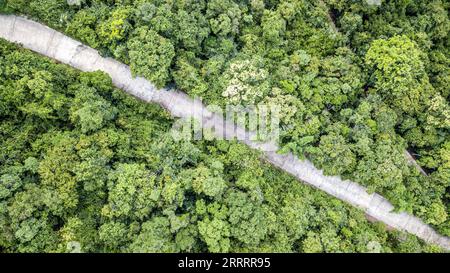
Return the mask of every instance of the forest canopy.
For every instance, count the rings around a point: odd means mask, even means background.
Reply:
[[[379,252],[439,251],[434,247],[425,245],[413,236],[387,230],[381,223],[369,224],[362,212],[305,185],[261,161],[257,153],[236,142],[221,141],[177,142],[173,140],[169,130],[173,121],[163,109],[155,105],[143,103],[114,88],[109,77],[99,72],[90,73],[78,72],[0,40],[0,64],[2,68],[0,86],[1,143],[0,192],[0,251],[5,252],[292,252]]]
[[[379,6],[370,1],[330,0],[78,0],[5,0],[0,2],[0,12],[23,14],[61,31],[130,66],[133,73],[144,77],[159,87],[174,86],[192,96],[201,97],[206,104],[227,105],[275,104],[282,107],[280,144],[282,150],[310,160],[327,174],[352,180],[385,197],[399,210],[414,214],[446,236],[450,236],[450,115],[449,2],[444,0],[382,0]],[[252,251],[365,252],[368,244],[377,251],[433,251],[413,238],[386,231],[379,225],[366,223],[361,212],[304,185],[260,161],[257,153],[237,143],[221,141],[173,142],[168,132],[173,121],[161,108],[136,101],[113,87],[109,78],[100,72],[81,73],[33,54],[2,41],[0,60],[0,150],[0,248],[5,251],[66,251],[71,242],[79,242],[83,251],[173,252],[178,251],[244,252]],[[420,169],[407,159],[406,152],[416,161]]]

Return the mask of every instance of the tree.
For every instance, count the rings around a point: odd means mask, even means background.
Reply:
[[[155,175],[146,170],[144,165],[140,164],[131,164],[123,163],[118,165],[114,172],[110,176],[109,191],[108,203],[102,210],[102,214],[108,217],[118,217],[136,219],[140,219],[141,220],[149,216],[152,211],[155,207],[160,195],[160,189],[157,188]]]
[[[213,33],[220,37],[223,37],[231,35],[238,35],[240,28],[240,22],[242,15],[241,11],[238,4],[231,0],[213,0],[207,2],[206,18],[209,19],[209,22],[212,33]]]
[[[103,13],[103,9],[82,9],[76,13],[72,19],[69,23],[66,28],[66,32],[71,35],[90,45],[90,46],[94,48],[98,48],[102,43],[99,39],[98,34],[96,30],[97,23],[99,16],[101,19]]]
[[[107,20],[100,22],[97,28],[98,35],[100,39],[100,42],[106,46],[112,46],[112,49],[116,47],[116,43],[124,39],[130,31],[132,29],[132,25],[129,23],[128,18],[131,12],[130,8],[120,7],[113,10]]]
[[[406,113],[411,114],[420,112],[424,107],[423,99],[428,97],[431,91],[424,69],[424,65],[422,61],[422,52],[418,49],[417,45],[406,36],[396,36],[386,40],[377,40],[373,42],[367,53],[365,58],[366,64],[370,67],[372,75],[371,77],[375,87],[388,103],[392,103],[394,107]]]
[[[191,181],[193,190],[198,194],[204,194],[207,196],[215,198],[220,198],[224,192],[227,187],[226,181],[224,181],[220,174],[223,170],[223,165],[217,161],[215,165],[211,168],[206,167],[201,165],[195,169],[186,171],[184,175],[187,179]]]
[[[20,178],[17,174],[3,174],[0,178],[0,199],[5,199],[10,196],[17,190],[21,187],[23,183],[22,182]]]
[[[229,225],[226,221],[215,218],[211,220],[207,218],[198,222],[198,226],[199,232],[203,239],[207,245],[210,252],[217,253],[217,252],[222,253],[230,251],[230,240],[229,238],[230,234]]]
[[[92,88],[81,85],[77,87],[78,91],[75,96],[72,106],[70,110],[70,117],[72,122],[80,127],[82,133],[89,133],[97,130],[101,128],[110,121],[114,119],[117,113],[117,109],[111,106],[111,104],[96,94],[96,90]]]
[[[266,79],[269,76],[267,71],[261,67],[262,65],[262,60],[254,57],[252,60],[248,59],[234,59],[229,65],[221,80],[224,85],[222,96],[226,98],[226,100],[233,104],[238,105],[256,104],[258,102],[269,92],[270,82]]]
[[[177,251],[173,236],[169,229],[170,225],[168,218],[155,216],[150,220],[143,223],[141,231],[137,237],[135,238],[130,246],[130,252],[141,253],[160,253],[173,252]]]
[[[267,232],[263,211],[257,201],[251,200],[246,193],[238,191],[229,191],[225,200],[228,208],[228,220],[230,224],[230,235],[238,240],[238,242],[242,243],[246,246],[258,245],[262,239],[263,240]]]
[[[175,39],[179,42],[181,47],[193,52],[199,52],[201,49],[201,45],[205,38],[208,37],[210,30],[207,23],[206,19],[202,13],[198,12],[189,12],[180,9],[174,17],[175,17],[177,27],[174,33]]]
[[[330,132],[330,133],[321,137],[318,149],[315,149],[316,153],[314,157],[316,162],[323,167],[327,174],[331,175],[335,175],[353,171],[355,167],[357,162],[356,157],[347,142],[345,137],[338,133],[334,132]]]
[[[122,250],[123,245],[126,245],[129,240],[129,234],[128,227],[124,224],[120,222],[111,221],[104,224],[99,227],[99,238],[104,244],[108,250],[117,251]]]
[[[262,27],[263,35],[267,42],[274,43],[281,43],[282,39],[283,36],[286,29],[286,23],[284,19],[282,17],[279,12],[273,11],[265,10],[262,19],[262,24],[261,22]]]
[[[127,43],[127,47],[129,51],[130,61],[131,65],[130,66],[134,74],[144,76],[159,87],[163,87],[170,78],[169,69],[172,63],[172,60],[175,55],[174,47],[169,40],[161,36],[156,32],[146,27],[139,27],[133,32],[132,36]]]
[[[64,225],[59,231],[60,235],[61,233],[62,242],[60,243],[61,247],[60,251],[77,252],[90,252],[95,250],[98,246],[98,235],[97,228],[94,222],[89,220],[89,218],[71,217],[66,220]]]
[[[72,172],[73,165],[74,165],[79,161],[74,149],[76,138],[68,136],[68,134],[60,133],[50,139],[54,146],[49,147],[44,157],[40,162],[38,171],[41,181],[42,193],[41,197],[43,202],[54,215],[63,216],[67,214],[70,210],[75,209],[79,202],[79,196],[76,188],[78,187],[76,179]]]
[[[306,238],[302,241],[302,251],[306,253],[319,253],[323,252],[323,247],[319,236],[313,232],[308,232],[308,234]]]
[[[193,65],[189,63],[189,61],[183,58],[178,58],[176,64],[176,68],[173,74],[174,80],[178,87],[188,93],[192,96],[199,96],[204,97],[208,89],[208,85],[200,74],[198,68]]]

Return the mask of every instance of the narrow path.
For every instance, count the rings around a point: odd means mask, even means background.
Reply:
[[[421,175],[427,176],[429,176],[428,175],[423,168],[419,165],[415,159],[408,150],[405,150],[404,152],[405,156],[410,164],[412,165],[418,170],[423,174]]]
[[[216,135],[230,137],[235,136],[252,135],[253,133],[224,120],[220,116],[208,111],[202,102],[189,98],[185,93],[163,89],[158,90],[154,85],[141,77],[133,78],[129,67],[110,58],[102,58],[97,51],[41,24],[20,17],[8,15],[0,15],[0,37],[12,42],[20,43],[26,48],[49,57],[83,71],[93,71],[100,70],[110,75],[115,86],[140,99],[147,102],[158,103],[169,111],[173,116],[183,118],[192,117],[203,121],[206,128],[213,128]],[[324,191],[333,196],[365,211],[369,216],[393,228],[411,233],[429,243],[438,245],[445,249],[450,251],[450,238],[438,234],[434,229],[417,218],[406,213],[392,213],[393,206],[384,198],[378,194],[369,194],[365,188],[355,183],[336,176],[324,176],[323,171],[314,167],[312,163],[306,160],[300,160],[290,153],[282,155],[276,153],[277,145],[270,143],[259,143],[250,141],[248,137],[242,142],[251,147],[262,151],[265,159],[273,165],[291,174],[301,181]]]

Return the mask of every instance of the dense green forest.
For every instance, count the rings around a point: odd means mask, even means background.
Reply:
[[[175,142],[169,132],[172,121],[161,107],[141,102],[112,87],[111,79],[103,73],[82,73],[0,40],[0,157],[0,252],[60,252],[73,251],[96,252],[309,252],[403,252],[440,251],[434,247],[424,245],[412,236],[395,232],[388,232],[383,224],[367,222],[362,212],[305,185],[261,161],[257,153],[236,142],[222,141]]]
[[[2,0],[0,6],[2,12],[26,15],[61,31],[129,65],[134,73],[145,77],[160,87],[175,86],[192,96],[200,97],[208,104],[275,104],[282,107],[280,146],[302,158],[306,157],[327,173],[355,181],[388,198],[398,209],[417,215],[444,235],[450,236],[450,91],[449,2],[445,0],[382,0],[380,6],[364,0],[92,0]],[[303,185],[259,161],[257,154],[237,143],[206,141],[175,143],[168,134],[172,120],[159,107],[140,103],[114,89],[109,79],[101,73],[80,73],[2,42],[0,60],[0,132],[1,218],[0,246],[6,251],[65,251],[68,242],[80,242],[84,251],[371,251],[410,251],[435,250],[421,244],[413,237],[387,232],[378,224],[368,224],[360,212]],[[404,150],[409,150],[428,175],[423,174],[405,158]]]

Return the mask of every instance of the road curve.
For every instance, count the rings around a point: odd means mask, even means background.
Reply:
[[[115,86],[140,99],[147,102],[157,103],[168,110],[175,117],[187,118],[192,117],[203,121],[206,128],[214,129],[215,135],[228,137],[248,135],[252,135],[253,133],[222,119],[222,117],[207,110],[201,102],[190,98],[182,92],[156,88],[153,84],[141,77],[133,77],[128,66],[109,58],[101,57],[97,51],[63,34],[36,22],[20,17],[12,15],[0,15],[0,37],[12,42],[18,43],[26,48],[71,66],[82,71],[103,71],[110,76]],[[450,252],[450,238],[440,235],[431,227],[418,218],[403,212],[399,213],[392,212],[393,206],[384,198],[377,193],[369,194],[365,188],[356,183],[347,180],[343,180],[337,176],[327,176],[307,160],[300,160],[290,153],[281,155],[276,152],[278,148],[276,144],[270,143],[260,143],[249,140],[251,136],[241,141],[254,149],[261,150],[267,161],[294,176],[299,180],[323,191],[362,210],[371,217],[393,228],[413,234],[427,242],[441,247]]]

